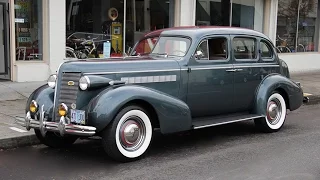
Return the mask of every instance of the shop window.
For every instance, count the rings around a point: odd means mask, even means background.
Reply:
[[[263,15],[263,8],[264,0],[197,0],[196,9],[196,25],[206,25],[223,26],[227,26],[240,27],[252,29],[259,31],[262,31]]]
[[[66,0],[66,50],[66,57],[69,58],[83,59],[92,58],[98,58],[122,56],[124,52],[124,36],[125,32],[124,27],[124,1],[114,0],[84,0],[78,1],[70,0]],[[126,29],[130,28],[129,24]]]
[[[99,58],[121,56],[128,54],[134,54],[132,49],[136,43],[143,38],[146,33],[151,31],[169,27],[169,21],[174,18],[172,13],[174,0],[163,1],[163,0],[107,0],[84,0],[78,1],[70,0],[66,0],[66,21],[67,33],[66,56],[72,58],[84,59],[87,58]],[[147,43],[144,41],[141,46],[137,46],[142,53],[150,53],[152,46],[146,47]]]
[[[14,0],[15,14],[15,26],[16,60],[19,61],[38,60],[42,60],[42,4],[42,0]]]
[[[319,13],[318,13],[320,9],[319,4],[320,0],[279,0],[278,3],[277,28],[276,45],[277,51],[280,53],[308,52],[313,52],[318,50],[319,28]]]

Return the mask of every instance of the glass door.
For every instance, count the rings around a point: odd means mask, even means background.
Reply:
[[[8,28],[8,5],[7,1],[0,0],[0,79],[10,79],[10,74],[9,70],[10,70],[9,64],[10,65],[9,61],[8,52],[8,39],[9,41]]]

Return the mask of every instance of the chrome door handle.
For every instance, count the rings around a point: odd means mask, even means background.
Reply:
[[[236,69],[229,69],[231,70],[226,70],[226,72],[236,72]]]
[[[238,71],[243,71],[243,69],[235,69],[235,71],[240,72]]]

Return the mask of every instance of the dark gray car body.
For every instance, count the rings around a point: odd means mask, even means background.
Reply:
[[[113,59],[93,59],[64,62],[58,69],[56,87],[53,89],[45,85],[34,91],[28,99],[26,111],[31,100],[36,100],[39,105],[44,105],[45,115],[49,121],[60,121],[56,116],[58,104],[64,101],[69,107],[71,103],[75,103],[77,108],[86,111],[86,125],[96,127],[97,134],[107,127],[121,109],[128,104],[135,104],[148,110],[153,122],[162,133],[171,133],[193,129],[196,125],[214,124],[218,125],[234,121],[244,115],[248,117],[264,117],[266,113],[267,100],[271,93],[276,90],[284,96],[288,108],[292,111],[298,109],[303,103],[303,93],[301,87],[290,79],[288,67],[284,61],[280,60],[274,47],[268,37],[258,32],[246,29],[213,27],[199,28],[190,28],[166,30],[162,32],[160,36],[181,36],[189,38],[192,42],[188,52],[184,57],[180,58],[152,56],[128,57]],[[211,36],[223,36],[228,38],[230,47],[232,38],[239,36],[251,37],[268,42],[273,49],[273,58],[269,61],[264,61],[259,57],[253,61],[236,61],[233,57],[233,50],[229,48],[229,61],[219,62],[202,62],[195,59],[194,52],[202,39]],[[89,76],[92,81],[92,87],[85,91],[80,90],[77,81],[84,75]],[[129,82],[125,84],[113,85],[108,83],[113,80]],[[71,80],[76,83],[73,88],[66,87],[66,83]],[[227,70],[244,69],[240,72],[231,72]]]

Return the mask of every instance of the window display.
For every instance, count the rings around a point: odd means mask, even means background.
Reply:
[[[319,29],[317,21],[319,20],[319,0],[279,0],[278,4],[277,31],[276,43],[277,51],[281,53],[306,52],[312,52],[317,51],[318,47],[318,41]]]
[[[15,0],[15,6],[14,4],[15,12],[15,22],[16,58],[17,61],[36,60],[42,60],[42,20],[42,0]]]
[[[146,33],[155,30],[169,27],[169,8],[173,9],[174,0],[162,1],[164,0],[93,0],[80,0],[82,1],[66,0],[66,22],[67,32],[66,57],[71,58],[83,59],[88,58],[97,58],[122,56],[125,54],[129,54],[129,52],[138,40]]]

